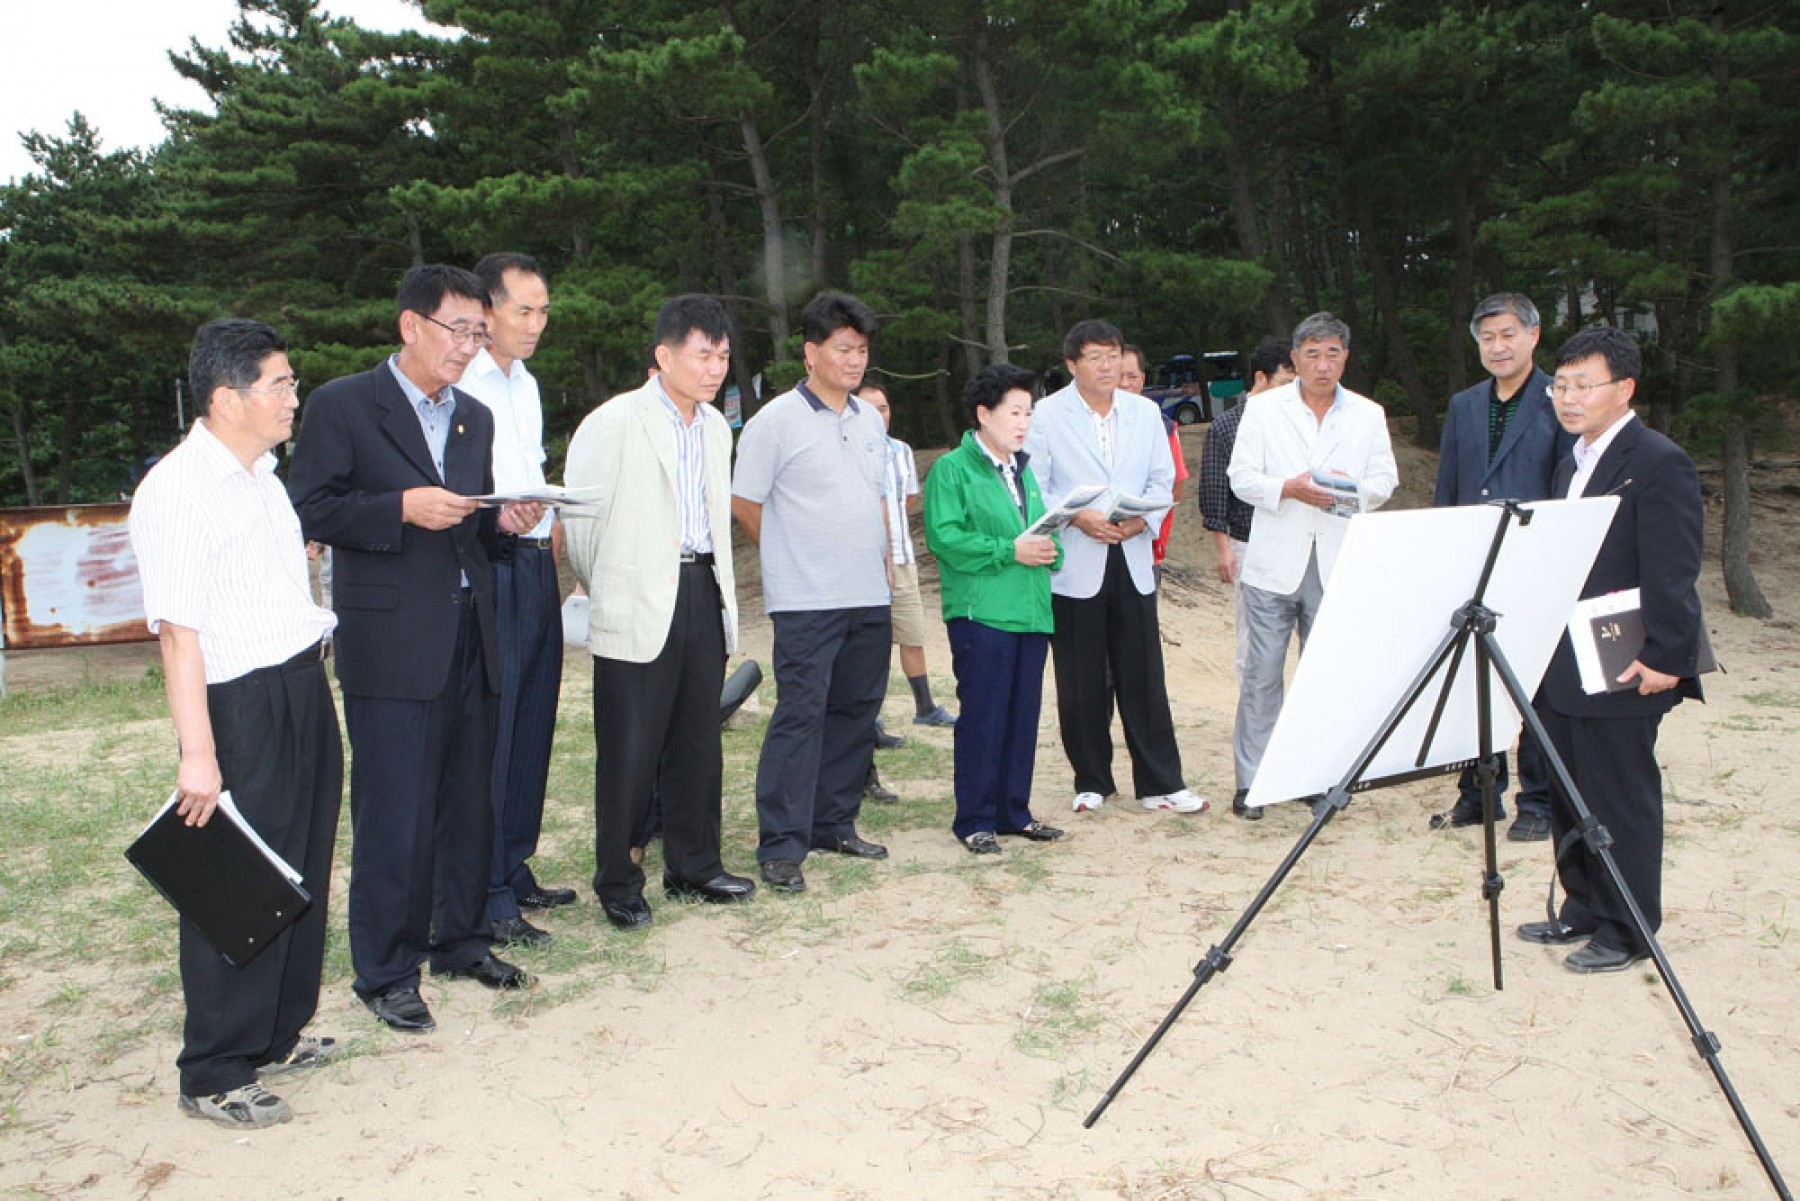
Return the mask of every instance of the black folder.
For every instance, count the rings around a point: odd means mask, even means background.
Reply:
[[[311,904],[311,898],[290,869],[247,824],[226,795],[205,826],[191,827],[177,811],[174,797],[125,852],[126,857],[184,918],[193,923],[229,963],[242,967],[263,950]]]
[[[1641,652],[1647,637],[1641,608],[1633,608],[1618,613],[1590,618],[1590,634],[1595,647],[1605,683],[1605,690],[1608,694],[1636,690],[1638,682],[1620,683],[1618,677],[1625,672]],[[1693,675],[1697,676],[1720,669],[1706,628],[1703,621],[1699,629],[1697,659]]]

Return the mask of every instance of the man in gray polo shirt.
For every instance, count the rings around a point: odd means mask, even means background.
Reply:
[[[885,697],[890,637],[888,538],[883,501],[887,432],[880,416],[850,395],[866,371],[875,316],[863,301],[828,291],[814,298],[802,312],[803,350],[809,376],[794,389],[771,400],[743,427],[733,482],[732,513],[760,551],[764,606],[773,623],[777,704],[764,737],[756,782],[761,876],[772,889],[804,891],[801,863],[812,849],[871,859],[886,858],[887,848],[859,838],[854,826],[873,755],[876,716]]]

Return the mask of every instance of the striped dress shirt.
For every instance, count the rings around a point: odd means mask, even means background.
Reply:
[[[705,495],[704,417],[697,405],[692,423],[687,422],[676,405],[670,399],[658,379],[656,383],[657,391],[671,424],[676,459],[676,485],[682,532],[681,551],[685,554],[708,554],[714,550]]]
[[[165,621],[197,632],[208,685],[226,682],[260,668],[277,665],[327,637],[337,625],[336,615],[313,602],[300,524],[281,481],[274,475],[275,456],[266,453],[248,471],[201,420],[197,420],[187,438],[148,473],[133,499],[127,528],[138,565],[149,629],[156,634]]]

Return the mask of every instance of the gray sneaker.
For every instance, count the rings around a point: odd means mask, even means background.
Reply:
[[[301,1036],[285,1058],[265,1065],[258,1069],[258,1079],[274,1078],[315,1068],[340,1058],[343,1048],[337,1039],[326,1036]]]
[[[204,1097],[179,1096],[179,1109],[188,1115],[237,1128],[263,1128],[287,1122],[293,1117],[290,1108],[280,1097],[262,1088],[260,1084],[252,1083],[226,1092]]]

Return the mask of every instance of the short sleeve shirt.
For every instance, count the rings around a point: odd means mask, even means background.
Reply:
[[[186,439],[151,469],[133,499],[127,528],[139,571],[149,629],[155,634],[164,621],[196,630],[208,684],[222,683],[282,662],[332,633],[337,616],[314,603],[299,521],[274,470],[274,455],[264,454],[248,471],[199,420]]]
[[[906,504],[908,497],[919,495],[920,487],[913,449],[903,441],[889,437],[885,485],[890,551],[894,564],[904,566],[916,563],[916,555],[910,534]]]
[[[892,602],[887,576],[888,541],[883,511],[888,438],[881,417],[851,396],[841,413],[831,409],[802,386],[772,399],[747,422],[739,440],[732,494],[762,506],[760,553],[765,612],[814,611],[884,606]]]

